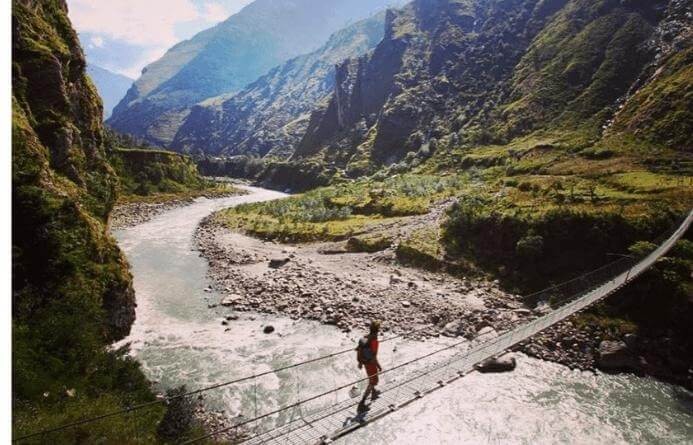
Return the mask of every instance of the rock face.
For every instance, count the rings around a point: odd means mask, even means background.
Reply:
[[[223,96],[213,98],[194,106],[178,131],[170,147],[176,151],[214,155],[233,155],[244,154],[258,156],[270,155],[289,158],[306,130],[310,113],[318,104],[329,96],[334,86],[334,66],[347,58],[359,56],[371,49],[382,39],[384,31],[384,12],[336,32],[319,50],[294,58],[275,68],[230,98]]]
[[[667,1],[643,2],[600,1],[598,6],[586,0],[533,1],[529,0],[460,2],[451,0],[416,0],[400,10],[388,12],[384,40],[368,55],[346,61],[338,66],[334,91],[327,105],[315,111],[293,159],[318,159],[327,164],[343,167],[352,177],[371,172],[381,165],[401,161],[408,153],[422,150],[426,153],[465,141],[478,144],[507,141],[540,128],[572,128],[581,124],[597,135],[616,101],[626,94],[653,55],[653,51],[646,45],[663,13]],[[596,46],[607,51],[592,51]]]
[[[89,366],[84,363],[76,364],[71,357],[87,358],[98,345],[122,338],[129,333],[135,314],[134,292],[128,267],[120,251],[106,230],[106,224],[116,196],[117,179],[104,154],[101,101],[85,74],[85,59],[77,37],[67,17],[67,7],[64,1],[14,1],[12,11],[13,35],[12,46],[13,66],[12,129],[13,195],[12,274],[15,356],[22,360],[15,376],[16,387],[25,388],[23,369],[41,369],[47,376],[68,366]],[[48,351],[38,355],[34,351]]]
[[[166,146],[172,142],[178,129],[190,112],[190,107],[201,101],[224,94],[234,94],[274,67],[292,58],[315,50],[334,32],[342,28],[352,21],[365,18],[393,2],[385,0],[352,0],[347,2],[335,0],[256,0],[239,12],[214,27],[172,47],[162,58],[146,67],[139,78],[114,110],[108,124],[118,131],[143,138],[157,145]]]
[[[601,369],[615,371],[622,370],[637,369],[637,362],[629,350],[625,342],[619,341],[602,341],[599,346],[599,353],[597,361],[597,364]]]

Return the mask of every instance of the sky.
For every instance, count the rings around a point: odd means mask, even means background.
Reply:
[[[77,31],[87,57],[87,62],[134,79],[138,78],[143,67],[159,58],[173,45],[228,18],[254,0],[68,0],[69,14],[73,26]]]

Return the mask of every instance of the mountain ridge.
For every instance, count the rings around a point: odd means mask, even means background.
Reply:
[[[307,115],[317,104],[328,96],[334,84],[334,65],[345,58],[361,55],[371,49],[383,38],[384,12],[349,26],[333,34],[323,46],[311,53],[294,58],[276,67],[235,95],[208,99],[207,104],[203,103],[193,106],[190,114],[178,131],[170,147],[176,151],[221,155],[249,154],[259,156],[272,155],[287,158],[293,153],[294,147],[299,141],[307,123]]]
[[[651,57],[650,51],[643,46],[655,28],[648,22],[666,3],[621,5],[617,2],[601,1],[599,5],[580,1],[530,2],[524,1],[479,3],[448,0],[418,0],[393,15],[387,36],[373,53],[356,61],[344,62],[337,71],[339,80],[327,107],[314,113],[294,159],[309,158],[320,153],[324,162],[337,164],[349,170],[349,163],[356,174],[399,161],[409,152],[414,152],[431,140],[445,139],[445,144],[457,144],[461,141],[480,142],[484,140],[508,141],[538,130],[553,128],[570,132],[585,132],[579,136],[585,140],[599,136],[601,125],[610,117],[612,104],[627,92]],[[380,85],[367,85],[368,79],[381,79]],[[549,57],[536,59],[540,51]],[[608,48],[603,54],[593,48]],[[403,67],[391,71],[398,63]],[[618,71],[617,64],[627,69]],[[523,37],[510,39],[504,35]]]
[[[350,21],[363,18],[392,3],[398,3],[403,0],[357,0],[346,2],[315,0],[257,0],[226,20],[171,48],[162,58],[147,66],[123,100],[115,108],[107,124],[117,131],[146,139],[155,144],[165,146],[172,141],[178,128],[189,113],[189,107],[208,98],[228,93],[235,93],[274,67],[293,57],[312,51],[325,41],[329,35],[345,26]]]

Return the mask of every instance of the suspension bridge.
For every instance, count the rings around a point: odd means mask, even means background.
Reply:
[[[238,417],[232,425],[190,439],[180,440],[181,444],[191,444],[233,436],[236,443],[257,444],[328,444],[353,431],[388,415],[456,381],[475,369],[475,365],[501,354],[538,333],[618,291],[653,266],[658,259],[665,255],[688,230],[693,220],[692,209],[673,232],[658,239],[656,248],[642,258],[625,257],[566,282],[525,297],[529,301],[551,301],[556,308],[542,316],[515,327],[491,339],[476,342],[456,341],[425,354],[383,370],[379,374],[387,377],[387,382],[381,386],[381,396],[372,402],[367,412],[359,414],[357,407],[359,400],[343,393],[355,386],[366,382],[367,378],[356,380],[322,392],[301,397],[302,392],[297,389],[295,401],[264,413],[257,413],[251,418]],[[298,368],[349,353],[354,354],[353,347],[345,350],[258,374],[214,385],[161,401],[153,401],[91,418],[81,420],[14,439],[15,442],[31,439],[45,438],[50,434],[116,416],[129,414],[148,407],[224,387],[254,382],[256,389],[258,379],[269,375],[292,371]],[[413,334],[415,331],[387,338],[383,342]]]

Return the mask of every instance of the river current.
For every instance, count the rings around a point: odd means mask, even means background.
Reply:
[[[518,366],[513,372],[501,374],[471,374],[341,439],[342,444],[523,444],[558,443],[583,444],[693,444],[693,394],[681,388],[646,378],[574,371],[562,366],[517,354]],[[247,195],[212,200],[201,198],[191,205],[171,210],[143,224],[114,232],[132,267],[137,300],[137,317],[130,336],[120,343],[130,343],[132,355],[141,363],[145,374],[162,388],[183,385],[193,389],[257,373],[352,347],[360,333],[345,334],[333,327],[311,322],[251,313],[238,313],[239,318],[223,325],[222,320],[233,311],[223,307],[208,308],[220,299],[209,287],[206,262],[193,247],[192,236],[199,221],[216,210],[238,204],[280,198],[282,193],[249,187]],[[208,392],[205,400],[210,410],[223,410],[230,416],[242,415],[252,417],[362,377],[352,354],[346,354],[325,361]],[[442,339],[425,343],[396,340],[383,345],[379,359],[385,368],[425,353],[449,340]],[[308,411],[351,397],[346,389],[303,408]],[[263,328],[271,324],[276,330],[271,334],[263,334]]]

